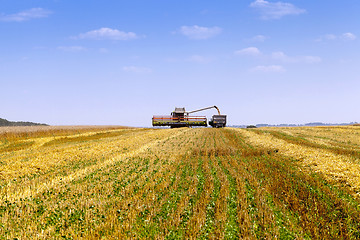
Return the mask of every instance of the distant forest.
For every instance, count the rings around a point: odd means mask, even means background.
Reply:
[[[35,123],[31,122],[27,122],[19,121],[20,122],[9,121],[5,119],[0,118],[0,127],[5,126],[48,126],[47,124]]]

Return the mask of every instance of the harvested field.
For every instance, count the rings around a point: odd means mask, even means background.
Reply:
[[[35,131],[8,131],[0,136],[0,239],[100,239],[248,239],[360,239],[360,149],[359,126],[340,127],[235,129],[231,128],[218,129],[202,128],[158,129],[140,129],[109,127],[70,128],[63,130],[55,129]]]

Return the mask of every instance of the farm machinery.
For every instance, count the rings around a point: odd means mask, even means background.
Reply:
[[[209,121],[209,125],[216,128],[221,128],[226,126],[226,115],[221,115],[219,108],[216,106],[208,107],[192,111],[186,112],[185,108],[178,108],[176,107],[174,111],[170,115],[166,116],[153,116],[152,121],[152,126],[169,126],[172,128],[185,127],[198,126],[202,126],[207,127],[207,118],[204,116],[190,116],[189,114],[206,110],[214,108],[217,110],[218,114],[213,116]]]

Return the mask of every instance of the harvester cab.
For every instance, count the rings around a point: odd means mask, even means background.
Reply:
[[[198,126],[202,126],[207,127],[207,118],[204,116],[189,116],[189,114],[206,110],[213,108],[217,109],[219,115],[213,115],[210,121],[209,120],[209,125],[216,128],[221,128],[226,126],[226,115],[221,115],[218,106],[212,106],[210,107],[204,108],[188,112],[185,111],[185,108],[180,108],[176,107],[174,111],[172,112],[170,116],[153,116],[152,121],[152,126],[170,126],[171,128],[184,127]]]
[[[171,114],[171,115],[173,118],[177,118],[178,120],[179,121],[184,120],[185,116],[185,108],[178,108],[176,107],[174,111]]]

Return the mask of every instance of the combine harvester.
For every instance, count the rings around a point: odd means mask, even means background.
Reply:
[[[218,106],[212,106],[210,107],[204,108],[188,112],[185,111],[185,108],[177,108],[168,116],[153,116],[152,121],[152,126],[169,126],[172,128],[185,127],[198,126],[202,126],[207,127],[207,118],[204,116],[189,116],[189,114],[214,108],[218,110],[218,115],[213,115],[210,121],[209,120],[209,125],[216,128],[221,128],[226,126],[226,115],[221,115]]]

